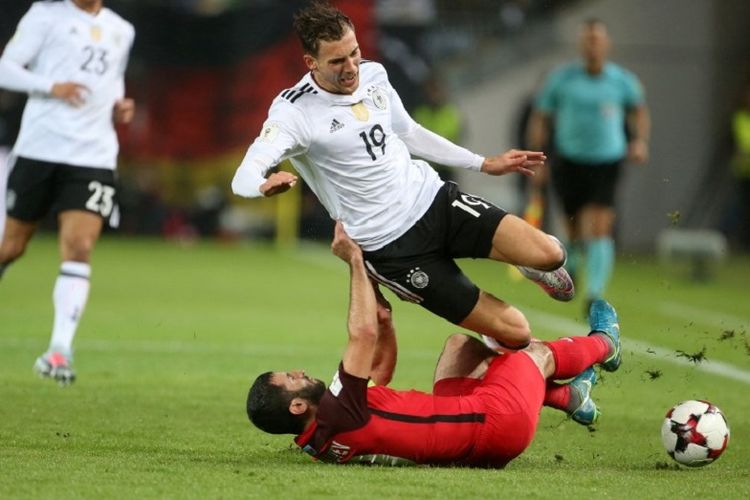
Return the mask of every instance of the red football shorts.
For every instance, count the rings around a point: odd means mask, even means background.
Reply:
[[[459,396],[478,399],[485,411],[485,421],[473,452],[467,462],[473,465],[501,467],[522,453],[530,444],[535,433],[544,399],[546,383],[542,374],[532,359],[522,352],[504,354],[493,359],[483,379],[461,378],[442,379],[435,384],[433,394],[440,396]]]

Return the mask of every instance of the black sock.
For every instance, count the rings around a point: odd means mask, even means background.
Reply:
[[[5,263],[0,263],[0,279],[2,279],[2,277],[9,264]]]

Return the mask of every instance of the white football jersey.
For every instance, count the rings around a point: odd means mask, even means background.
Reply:
[[[483,158],[425,131],[408,115],[398,95],[391,85],[381,64],[364,60],[360,66],[360,85],[352,95],[333,94],[320,88],[308,72],[293,88],[283,91],[272,103],[268,117],[259,136],[250,147],[232,183],[234,192],[243,196],[260,196],[259,186],[266,180],[262,177],[269,169],[288,158],[333,218],[342,222],[347,233],[367,251],[376,250],[401,236],[426,212],[443,183],[433,169],[424,161],[412,159],[405,139],[419,130],[422,137],[430,135],[429,141],[437,150],[419,155],[429,160],[450,159],[448,165],[479,169]]]
[[[115,101],[124,97],[124,74],[135,33],[133,26],[109,9],[103,8],[95,15],[79,9],[69,0],[61,2],[35,2],[19,23],[15,34],[7,45],[0,61],[0,86],[16,91],[29,92],[29,98],[24,111],[20,132],[12,153],[28,158],[84,166],[114,169],[119,146],[113,122],[113,109]],[[53,84],[68,81],[86,85],[85,103],[78,108],[49,95]]]

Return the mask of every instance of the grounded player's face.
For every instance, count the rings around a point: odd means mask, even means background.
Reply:
[[[326,389],[325,383],[318,379],[314,379],[306,375],[303,370],[294,370],[286,372],[275,372],[271,378],[271,383],[281,386],[296,397],[300,397],[317,404],[322,396]]]
[[[584,27],[581,33],[579,43],[581,55],[588,62],[602,63],[606,58],[608,54],[610,46],[610,40],[605,26],[600,24],[594,24],[590,26]]]
[[[334,41],[320,41],[317,57],[309,55],[303,56],[308,67],[312,71],[316,81],[322,88],[332,93],[345,94],[352,94],[359,86],[359,67],[361,60],[361,54],[354,30],[348,29],[340,40]]]

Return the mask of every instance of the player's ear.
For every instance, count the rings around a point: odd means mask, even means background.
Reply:
[[[289,412],[293,415],[299,415],[304,414],[307,410],[309,406],[308,401],[299,397],[295,397],[290,403],[289,408]]]
[[[318,64],[316,58],[309,54],[304,54],[303,56],[303,60],[309,70],[313,71],[318,69]]]

